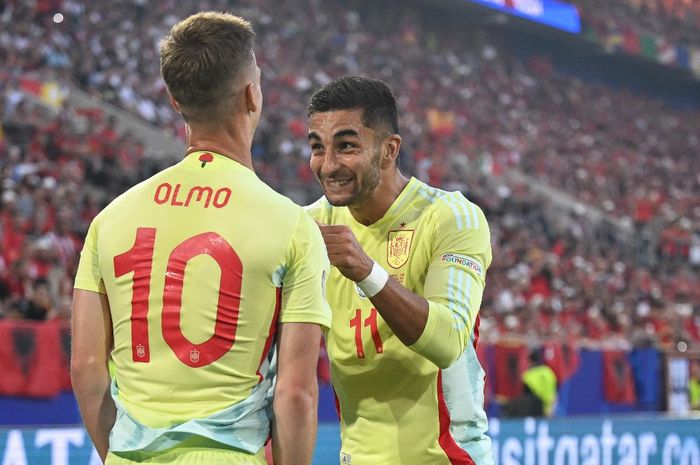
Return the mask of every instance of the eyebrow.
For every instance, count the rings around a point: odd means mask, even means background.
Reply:
[[[360,137],[358,131],[351,129],[346,129],[337,132],[333,136],[334,139],[338,139],[343,137],[348,136]],[[321,139],[319,135],[315,132],[311,132],[307,135],[309,140],[316,140],[320,141]]]

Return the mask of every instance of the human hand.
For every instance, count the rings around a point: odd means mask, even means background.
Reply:
[[[354,235],[350,228],[344,225],[326,225],[318,223],[322,235],[326,246],[329,259],[331,265],[336,266],[343,276],[355,282],[361,281],[369,275],[372,269],[374,262],[364,251]]]

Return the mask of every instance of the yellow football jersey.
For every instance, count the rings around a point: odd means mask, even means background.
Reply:
[[[485,274],[492,258],[488,225],[482,211],[459,193],[439,190],[412,178],[382,219],[367,227],[355,221],[347,207],[332,207],[324,197],[306,209],[313,217],[324,224],[343,224],[350,227],[367,254],[409,290],[426,298],[429,303],[429,318],[424,332],[416,343],[409,348],[399,340],[355,283],[344,277],[333,267],[327,281],[327,293],[333,316],[327,343],[333,386],[339,403],[342,445],[339,463],[355,465],[391,465],[492,464],[490,440],[486,435],[487,421],[483,406],[484,373],[476,357],[477,316],[485,284]]]
[[[119,411],[109,450],[160,450],[178,443],[173,439],[188,433],[201,435],[255,453],[263,445],[269,431],[270,392],[275,372],[275,331],[278,323],[301,322],[330,326],[330,312],[322,291],[329,265],[320,231],[304,210],[268,187],[251,170],[226,157],[210,152],[189,153],[182,161],[128,190],[103,210],[91,224],[81,256],[74,287],[108,294],[114,334],[114,372],[113,392]]]

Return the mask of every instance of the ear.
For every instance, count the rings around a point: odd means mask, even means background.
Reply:
[[[383,161],[389,162],[395,166],[399,153],[402,140],[401,136],[397,134],[389,134],[385,139],[383,143]]]
[[[169,102],[176,112],[180,114],[182,113],[180,109],[179,105],[175,99],[168,93]]]
[[[260,95],[259,89],[257,84],[253,83],[246,84],[245,93],[245,99],[246,107],[249,113],[254,113],[258,111],[260,104],[258,100],[258,95]]]

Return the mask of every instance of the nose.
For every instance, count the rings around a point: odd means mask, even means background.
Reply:
[[[339,169],[340,165],[334,151],[332,150],[327,150],[323,159],[323,163],[321,167],[321,174],[326,175],[333,173]]]

